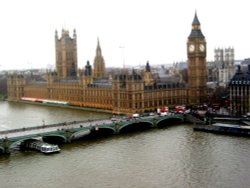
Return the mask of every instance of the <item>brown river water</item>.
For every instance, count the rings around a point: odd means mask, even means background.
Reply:
[[[61,152],[57,154],[47,155],[33,151],[29,151],[25,152],[17,151],[8,156],[0,155],[0,188],[7,188],[95,188],[180,188],[211,188],[217,187],[222,188],[236,188],[234,187],[246,188],[250,187],[250,138],[219,135],[209,133],[197,132],[193,132],[192,125],[186,124],[167,127],[163,129],[152,129],[141,132],[123,134],[109,137],[90,140],[81,140],[68,144],[60,145]],[[47,124],[69,121],[102,118],[109,118],[111,114],[106,114],[82,111],[78,110],[20,104],[4,102],[0,102],[0,130],[19,128],[38,125],[42,125],[43,121]]]

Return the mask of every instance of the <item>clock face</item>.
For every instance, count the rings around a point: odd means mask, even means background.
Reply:
[[[205,50],[205,46],[202,44],[200,44],[199,48],[201,52],[204,52]]]
[[[194,52],[195,48],[196,47],[192,44],[190,45],[189,46],[189,50],[190,52]]]

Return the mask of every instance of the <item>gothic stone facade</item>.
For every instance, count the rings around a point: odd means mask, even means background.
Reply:
[[[143,73],[139,73],[135,71],[131,73],[123,73],[113,76],[113,78],[107,77],[105,70],[105,63],[101,51],[99,40],[97,44],[96,53],[93,64],[94,66],[94,72],[88,61],[84,70],[78,70],[77,63],[77,49],[76,32],[74,29],[73,38],[70,37],[68,31],[63,30],[61,38],[59,40],[57,30],[55,34],[56,52],[56,72],[47,72],[46,79],[37,82],[32,76],[13,74],[8,76],[8,97],[9,101],[16,101],[20,100],[24,97],[62,101],[66,101],[75,106],[103,109],[108,110],[116,114],[123,114],[140,113],[154,111],[158,108],[176,106],[174,105],[199,104],[204,103],[206,96],[206,43],[205,38],[201,32],[200,25],[196,13],[192,25],[192,30],[187,42],[189,83],[184,83],[178,80],[169,82],[163,79],[154,78],[148,62]]]
[[[248,65],[248,70],[246,71],[242,71],[240,65],[239,65],[237,71],[231,80],[229,84],[230,95],[230,99],[231,103],[230,102],[230,107],[232,111],[232,114],[237,116],[246,115],[249,111],[250,113],[250,65]]]

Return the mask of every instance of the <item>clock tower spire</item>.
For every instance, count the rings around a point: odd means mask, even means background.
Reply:
[[[207,95],[207,75],[206,54],[206,41],[204,36],[200,28],[200,23],[196,11],[195,14],[192,24],[192,29],[187,41],[187,45],[188,67],[188,80],[189,90],[188,92],[189,104],[196,105],[202,104],[206,101]]]

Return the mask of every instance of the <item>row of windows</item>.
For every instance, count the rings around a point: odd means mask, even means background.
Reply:
[[[183,86],[179,84],[168,84],[164,85],[150,86],[149,86],[145,88],[145,90],[149,91],[150,93],[153,92],[169,92],[173,90],[173,88],[176,88],[176,90],[181,89],[183,89]],[[144,91],[144,86],[145,85],[137,85],[133,86],[128,83],[120,83],[120,85],[114,84],[113,85],[113,89],[115,90],[119,90],[119,88],[124,88],[123,92],[124,91]],[[196,81],[198,80],[196,79],[195,79]],[[204,79],[206,78],[205,76]]]
[[[245,81],[247,80],[242,81],[244,80],[241,80],[237,81],[232,81],[231,83],[236,85],[240,84],[238,85],[250,85],[250,81]]]
[[[145,98],[160,97],[168,97],[173,96],[186,95],[186,90],[169,90],[165,92],[159,92],[149,93],[145,93],[145,97],[144,95]]]
[[[244,90],[250,90],[250,87],[246,86],[247,87],[241,87],[233,86],[235,87],[231,87],[230,90],[235,91],[236,91],[239,90],[237,91]]]
[[[84,101],[83,102],[93,103],[97,103],[102,104],[111,105],[112,104],[112,100],[108,99],[98,98],[84,98]]]
[[[59,95],[59,94],[68,96],[69,95],[82,95],[81,91],[76,89],[74,90],[70,89],[66,90],[65,88],[65,90],[57,89],[49,89],[50,96],[51,95]]]
[[[144,95],[144,99],[160,98],[172,97],[185,96],[186,94],[186,90],[172,90],[174,91],[164,92],[149,93],[145,93]],[[118,95],[120,100],[122,99],[129,100],[135,99],[136,100],[141,100],[143,95],[144,94],[138,93],[140,94],[135,94],[119,93],[121,94],[115,93],[114,95],[114,99],[118,99]]]
[[[79,96],[69,96],[55,95],[51,95],[50,98],[53,99],[61,100],[66,101],[82,101],[82,98]]]
[[[113,89],[118,90],[120,88],[127,88],[129,90],[138,90],[136,91],[141,90],[143,89],[143,85],[142,84],[138,85],[139,84],[132,85],[131,83],[125,82],[121,82],[120,85],[116,84],[113,86]]]
[[[148,108],[155,107],[164,106],[180,104],[185,104],[187,103],[187,99],[185,98],[171,98],[173,99],[156,100],[148,101],[144,102],[144,107],[144,108]],[[130,101],[119,101],[121,102],[115,101],[114,104],[115,106],[113,107],[130,108],[143,108],[142,105],[143,103],[138,101],[137,102],[133,103]],[[133,105],[134,104],[134,107]]]
[[[9,87],[14,86],[15,87],[17,85],[21,85],[25,84],[25,81],[23,80],[17,79],[19,80],[14,80],[8,81],[8,86],[11,86]]]
[[[74,52],[72,51],[68,52],[66,52],[66,59],[68,60],[69,59],[73,59],[74,57]],[[63,53],[59,52],[57,53],[57,57],[60,63],[62,60],[62,54]]]
[[[83,95],[85,96],[100,97],[110,97],[111,99],[112,95],[112,92],[108,91],[100,90],[85,90],[87,91],[83,91]]]
[[[240,89],[234,90],[230,90],[231,95],[242,95],[247,94],[248,95],[250,91],[248,88],[242,88]]]
[[[125,100],[123,99],[128,100],[133,100],[133,99],[137,100],[141,100],[142,98],[142,94],[129,94],[123,93],[119,94],[115,93],[114,95],[114,99],[118,99],[118,95],[120,100]]]

